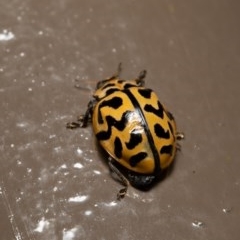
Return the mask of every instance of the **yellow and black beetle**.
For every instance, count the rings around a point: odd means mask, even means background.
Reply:
[[[67,128],[86,127],[90,119],[92,121],[93,130],[100,144],[109,156],[108,161],[110,169],[117,174],[124,186],[119,192],[117,196],[119,200],[125,196],[129,183],[138,188],[147,189],[161,177],[163,171],[172,163],[178,146],[176,142],[184,137],[183,133],[178,133],[176,129],[176,124],[172,114],[161,104],[155,92],[150,89],[144,87],[144,79],[146,75],[146,70],[142,71],[136,79],[130,80],[118,79],[122,68],[120,63],[116,74],[109,78],[98,82],[93,98],[89,103],[85,114],[80,116],[77,122],[72,122],[67,124]]]

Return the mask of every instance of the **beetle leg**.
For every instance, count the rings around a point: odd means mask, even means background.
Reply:
[[[177,140],[181,140],[185,138],[185,137],[184,133],[180,132],[177,132],[175,136]],[[181,151],[181,146],[177,141],[176,145],[176,149],[179,151]]]
[[[67,128],[73,129],[81,127],[82,128],[86,127],[89,120],[89,118],[90,120],[92,115],[94,104],[95,106],[95,100],[91,100],[88,105],[88,107],[84,115],[79,116],[77,120],[77,122],[68,122],[66,125]]]
[[[110,80],[115,79],[119,77],[121,73],[122,69],[122,64],[121,61],[118,65],[117,71],[114,75],[113,73],[113,76],[108,79]]]
[[[121,200],[126,195],[129,184],[129,182],[121,172],[113,165],[112,159],[110,156],[109,160],[108,164],[109,164],[110,169],[117,175],[121,182],[124,186],[124,188],[120,189],[117,195],[117,200]]]
[[[141,71],[139,75],[136,79],[137,80],[135,80],[139,87],[140,85],[141,87],[144,86],[145,82],[144,79],[146,76],[147,72],[148,71],[145,70]]]
[[[96,89],[98,89],[102,87],[105,83],[114,79],[117,79],[119,76],[122,70],[122,69],[121,65],[122,67],[121,61],[118,66],[117,72],[110,77],[106,79],[102,80],[97,83]]]
[[[177,140],[181,140],[185,138],[185,137],[184,133],[180,132],[177,132],[176,135]]]
[[[115,73],[110,77],[100,82],[105,82],[111,80],[116,79],[120,76],[122,69],[122,65],[121,61],[118,65],[118,67],[116,73]]]
[[[177,151],[181,151],[181,146],[178,142],[176,145],[176,149]]]

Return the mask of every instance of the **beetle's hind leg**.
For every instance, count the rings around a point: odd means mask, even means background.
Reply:
[[[88,107],[85,113],[85,114],[79,116],[76,122],[68,122],[66,125],[67,128],[72,129],[79,128],[79,127],[83,128],[86,127],[89,121],[90,120],[91,120],[93,110],[94,104],[95,106],[95,101],[93,100],[91,100],[88,105]]]
[[[117,176],[121,182],[124,187],[125,188],[120,189],[117,195],[117,200],[121,200],[126,195],[129,184],[129,182],[123,174],[115,167],[113,163],[113,160],[110,156],[109,159],[108,163],[110,168]]]

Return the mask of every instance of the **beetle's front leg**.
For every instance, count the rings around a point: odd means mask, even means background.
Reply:
[[[79,128],[79,127],[83,128],[87,126],[89,120],[91,119],[94,105],[95,105],[95,101],[94,99],[92,100],[88,103],[88,107],[85,113],[85,114],[79,116],[77,120],[77,122],[68,122],[66,125],[66,127],[72,129]]]
[[[144,79],[145,79],[147,72],[148,71],[145,70],[141,71],[139,75],[135,80],[138,85],[138,86],[143,87],[145,83]]]

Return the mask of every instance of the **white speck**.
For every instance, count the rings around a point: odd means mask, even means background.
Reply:
[[[112,207],[117,205],[117,202],[115,201],[111,201],[113,202],[103,204],[108,207]]]
[[[83,166],[81,163],[76,163],[72,166],[75,168],[76,168],[80,169],[84,167]]]
[[[41,83],[42,88],[43,87],[47,84],[43,81]]]
[[[59,146],[57,147],[56,148],[55,146],[54,151],[58,153],[61,151],[61,147]]]
[[[3,72],[5,70],[2,68],[0,68],[0,72]]]
[[[101,173],[100,171],[96,170],[93,171],[93,172],[98,175],[102,174]]]
[[[19,160],[17,160],[17,165],[22,165],[22,162]]]
[[[77,150],[76,150],[78,155],[82,155],[83,152],[78,146]]]
[[[68,200],[68,202],[83,202],[87,200],[88,198],[88,196],[84,195],[79,195],[81,196],[70,197]]]
[[[113,48],[112,51],[114,53],[116,53],[117,52],[116,48]]]
[[[14,37],[15,39],[15,35],[11,32],[5,29],[1,32],[3,33],[0,33],[0,41],[8,41],[13,39]]]
[[[194,147],[194,149],[199,150],[200,150],[200,147],[199,146],[195,144]]]
[[[55,193],[58,189],[59,188],[55,186],[53,189],[53,190]]]
[[[192,221],[192,226],[196,228],[200,228],[204,226],[204,223],[200,221],[194,221],[193,223]]]
[[[29,92],[33,91],[33,89],[29,87],[28,90]]]
[[[76,226],[75,228],[73,228],[69,230],[63,229],[63,240],[73,240],[75,237],[77,230]]]
[[[28,126],[28,123],[26,122],[20,122],[16,124],[17,127],[24,128]]]
[[[229,213],[233,210],[232,209],[231,207],[227,208],[223,208],[222,211],[225,213]]]
[[[43,35],[43,31],[39,31],[38,34],[39,35]]]
[[[27,168],[27,173],[31,173],[32,171],[32,169],[31,168]]]
[[[12,144],[10,146],[11,148],[15,148],[13,147],[16,145]]]
[[[67,165],[65,164],[64,164],[59,167],[62,169],[67,169]]]
[[[46,227],[47,229],[50,223],[48,222],[50,221],[45,220],[44,216],[38,223],[36,228],[34,230],[35,232],[39,232],[39,233],[43,232],[43,231]]]
[[[56,136],[57,135],[53,134],[49,136],[49,139],[55,138]]]
[[[19,57],[24,57],[25,55],[24,51],[23,53],[22,51],[19,55],[21,56]]]
[[[86,210],[84,214],[87,216],[91,215],[92,213],[92,211],[90,210]]]

